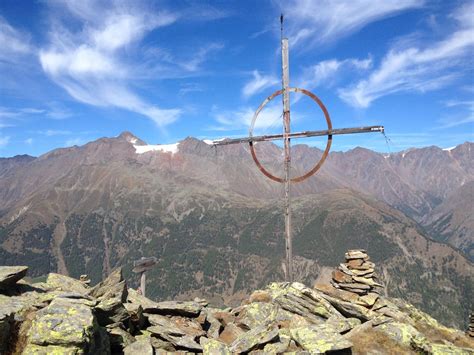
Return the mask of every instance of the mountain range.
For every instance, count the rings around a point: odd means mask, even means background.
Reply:
[[[39,157],[21,156],[0,159],[0,264],[29,265],[37,277],[54,271],[77,277],[85,273],[96,283],[118,266],[124,266],[124,274],[131,284],[137,283],[137,275],[132,273],[132,262],[143,256],[156,256],[159,262],[148,274],[147,292],[153,298],[204,296],[217,304],[235,305],[251,290],[283,278],[282,262],[284,253],[282,187],[261,174],[253,162],[247,146],[239,145],[214,147],[207,142],[190,137],[172,145],[149,145],[127,131],[117,137],[99,139],[79,147],[56,149]],[[378,266],[378,273],[392,296],[405,298],[449,325],[461,325],[474,307],[474,225],[472,209],[474,178],[473,143],[467,142],[446,151],[435,146],[389,154],[382,154],[363,148],[331,153],[319,174],[292,187],[292,201],[295,265],[295,279],[310,284],[328,277],[328,271],[339,263],[340,256],[346,249],[365,248]],[[294,145],[292,149],[292,173],[296,175],[308,169],[321,157],[322,150],[304,145]],[[259,158],[275,174],[281,173],[281,148],[271,143],[258,143],[256,147]]]

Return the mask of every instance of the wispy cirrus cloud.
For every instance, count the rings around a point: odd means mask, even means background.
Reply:
[[[255,109],[249,106],[245,106],[232,110],[221,110],[214,106],[211,111],[212,115],[216,122],[216,124],[208,128],[209,130],[218,131],[229,131],[248,130],[249,128],[255,113]],[[267,106],[259,115],[255,125],[255,133],[256,133],[281,125],[282,110],[281,106],[276,103]]]
[[[442,129],[455,127],[466,124],[474,123],[474,100],[449,100],[443,103],[447,108],[454,109],[457,111],[455,114],[451,114],[448,116],[443,117],[438,120],[438,126],[434,129]]]
[[[11,62],[15,62],[19,57],[24,55],[29,54],[33,51],[33,47],[30,42],[30,36],[26,33],[14,28],[0,15],[0,61]]]
[[[257,70],[252,71],[253,78],[245,84],[242,90],[242,95],[247,98],[261,92],[266,89],[275,85],[281,81],[272,75],[264,75],[260,74]]]
[[[391,49],[381,62],[378,68],[372,71],[368,77],[352,85],[339,90],[339,97],[354,107],[363,108],[369,107],[373,101],[383,96],[400,92],[423,92],[438,89],[447,85],[460,76],[465,69],[474,48],[474,22],[469,16],[474,10],[474,4],[470,3],[461,7],[451,16],[457,20],[458,29],[442,40],[423,46],[410,46],[406,48]]]
[[[78,30],[71,29],[62,23],[56,22],[52,24],[49,47],[40,49],[39,57],[43,70],[54,82],[64,88],[74,99],[90,105],[106,107],[115,107],[135,112],[151,119],[160,127],[166,126],[179,118],[181,110],[177,108],[165,109],[147,102],[134,91],[131,84],[133,77],[133,67],[129,65],[125,59],[127,49],[134,45],[138,45],[144,36],[158,28],[170,25],[177,20],[178,15],[167,11],[152,12],[130,4],[115,2],[111,4],[85,1],[67,1],[63,3],[53,3],[82,24],[82,28]]]
[[[352,70],[362,71],[370,69],[372,65],[372,58],[368,57],[367,59],[359,59],[351,58],[342,60],[334,59],[325,60],[318,63],[305,69],[298,81],[298,86],[304,88],[314,88],[323,84],[327,86],[331,86],[336,83],[341,76],[341,72],[348,72]]]
[[[360,29],[368,24],[397,14],[403,11],[410,9],[418,8],[424,6],[424,0],[387,0],[383,1],[361,0],[342,0],[338,1],[326,0],[315,1],[309,0],[293,0],[285,1],[281,6],[284,13],[292,21],[287,23],[287,33],[292,45],[303,46],[308,49],[319,43],[326,43],[331,42],[348,35]]]

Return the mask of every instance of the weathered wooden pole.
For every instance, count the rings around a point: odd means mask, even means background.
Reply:
[[[146,294],[145,290],[146,288],[146,273],[144,270],[141,274],[140,281],[140,287],[142,295],[145,296]]]
[[[282,85],[283,93],[282,97],[283,103],[284,143],[284,156],[285,202],[284,207],[285,223],[286,267],[286,281],[292,282],[292,263],[292,245],[291,222],[290,196],[291,180],[290,174],[291,160],[291,144],[289,135],[291,130],[290,127],[290,93],[288,89],[289,87],[289,62],[288,39],[283,38],[281,43],[282,53]]]
[[[141,293],[144,297],[146,294],[146,271],[147,271],[153,268],[157,263],[157,259],[155,257],[151,257],[147,258],[143,257],[141,259],[134,261],[134,268],[131,270],[135,273],[140,274],[140,287]]]

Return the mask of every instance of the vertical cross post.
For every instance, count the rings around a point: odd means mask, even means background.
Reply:
[[[140,289],[143,296],[147,295],[146,294],[145,292],[146,284],[146,273],[144,270],[142,273],[141,271],[140,284]]]
[[[292,250],[291,221],[290,198],[291,177],[290,176],[291,155],[290,134],[290,93],[288,89],[289,87],[289,62],[288,39],[283,37],[281,45],[282,51],[282,85],[283,93],[282,97],[283,103],[284,142],[284,168],[285,204],[284,208],[285,218],[285,234],[286,256],[285,271],[286,281],[292,282]]]
[[[145,296],[146,286],[146,271],[151,270],[157,263],[157,259],[154,257],[147,257],[149,258],[142,257],[141,259],[134,261],[134,268],[131,270],[135,273],[140,274],[140,287],[141,293],[144,297]]]

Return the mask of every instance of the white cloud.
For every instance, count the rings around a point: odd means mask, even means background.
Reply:
[[[72,133],[71,131],[61,130],[47,129],[49,130],[43,130],[36,132],[39,134],[44,135],[49,137],[54,136],[67,135],[71,135]]]
[[[323,84],[330,85],[337,81],[336,78],[340,76],[341,71],[345,70],[346,71],[353,69],[360,71],[370,69],[372,65],[372,61],[371,57],[361,60],[352,58],[343,60],[333,59],[322,61],[304,70],[303,74],[299,80],[298,86],[304,88],[314,88]]]
[[[164,109],[147,102],[134,92],[130,84],[133,78],[134,68],[128,65],[124,58],[126,50],[132,45],[136,45],[148,33],[157,28],[169,25],[177,20],[177,15],[164,11],[159,12],[147,11],[131,4],[127,7],[120,3],[104,4],[99,2],[79,1],[67,1],[56,6],[65,5],[69,12],[82,22],[82,29],[78,32],[71,32],[65,27],[58,24],[52,26],[50,47],[40,49],[39,58],[43,69],[55,82],[66,90],[72,97],[81,102],[95,106],[108,107],[115,107],[131,111],[147,117],[161,127],[168,125],[178,119],[181,113],[181,109]]]
[[[472,54],[472,50],[474,46],[474,22],[463,21],[462,17],[460,21],[461,27],[456,31],[444,39],[422,48],[413,46],[403,49],[391,49],[383,59],[379,67],[372,72],[367,79],[360,81],[354,85],[339,90],[339,96],[346,102],[355,107],[366,108],[375,100],[383,96],[399,92],[423,92],[440,88],[450,83],[459,76],[465,63]]]
[[[241,108],[234,110],[221,111],[215,108],[213,110],[213,114],[214,118],[218,124],[217,126],[210,127],[210,130],[223,131],[229,131],[247,129],[249,128],[252,120],[255,113],[255,109],[250,107],[241,107]],[[281,104],[270,104],[262,111],[260,113],[257,119],[255,127],[255,134],[260,134],[257,133],[282,124],[282,109]]]
[[[242,95],[245,97],[249,97],[279,83],[279,80],[275,77],[271,75],[262,75],[256,70],[252,71],[253,79],[245,84],[242,90]]]
[[[224,48],[224,45],[220,43],[210,43],[203,46],[196,51],[193,55],[192,59],[185,61],[178,62],[178,64],[186,70],[192,72],[196,72],[194,71],[200,70],[201,66],[211,53],[214,53],[220,49]]]
[[[5,147],[7,144],[8,146],[9,140],[10,142],[10,137],[8,136],[0,136],[0,148]]]
[[[287,1],[282,4],[284,14],[291,20],[287,24],[287,33],[291,43],[294,45],[304,46],[308,48],[319,43],[325,43],[336,40],[358,30],[368,24],[396,14],[402,11],[423,6],[425,0],[386,0],[382,1],[364,0],[321,0],[317,1],[309,0],[292,0]]]
[[[461,111],[456,114],[444,117],[438,120],[439,125],[436,129],[441,129],[450,128],[465,124],[472,123],[474,122],[474,100],[449,100],[445,102],[445,106],[449,108],[455,108]]]
[[[29,138],[25,140],[24,143],[28,145],[32,145],[34,140],[31,138]]]
[[[0,61],[12,62],[16,60],[17,56],[22,55],[29,54],[32,50],[30,43],[30,39],[28,35],[12,27],[4,18],[0,16]]]

